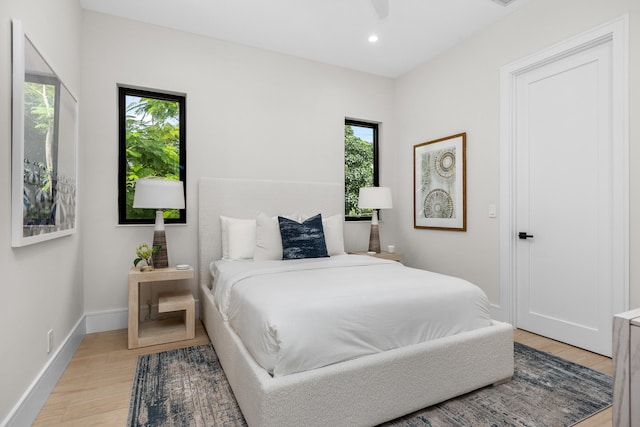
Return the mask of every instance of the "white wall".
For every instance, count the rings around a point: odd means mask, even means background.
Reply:
[[[81,160],[86,172],[82,177],[82,214],[85,227],[85,247],[96,250],[87,259],[85,273],[85,308],[88,313],[127,308],[126,274],[135,256],[135,247],[142,242],[151,242],[152,226],[117,226],[117,166],[118,156],[117,83],[187,94],[187,226],[167,226],[170,263],[197,264],[197,178],[204,176],[343,182],[343,128],[345,116],[382,122],[382,184],[394,185],[393,152],[391,148],[393,84],[391,80],[252,48],[91,12],[83,14],[81,139],[85,147]],[[368,224],[349,225],[348,233],[354,249],[367,249]],[[190,286],[195,291],[195,280]]]
[[[0,424],[16,404],[84,313],[82,271],[83,264],[81,231],[75,235],[21,248],[11,248],[11,17],[21,20],[25,32],[66,85],[78,96],[80,91],[79,54],[81,12],[78,0],[61,0],[53,2],[45,0],[3,0],[0,5],[0,225],[0,268],[2,272],[0,306],[0,416]],[[54,349],[49,355],[46,351],[46,335],[49,328],[54,330]]]
[[[640,3],[636,0],[536,0],[479,34],[467,40],[396,81],[396,111],[400,145],[398,149],[398,197],[406,202],[398,206],[398,239],[405,248],[405,260],[412,265],[463,277],[480,285],[488,294],[492,302],[499,303],[499,219],[488,218],[488,204],[493,203],[499,208],[499,125],[499,69],[505,65],[625,14],[630,13],[630,164],[631,182],[630,211],[631,306],[640,306],[640,269],[635,261],[640,240],[639,197],[638,192],[640,152],[637,148],[640,128],[640,112],[637,107],[640,97],[639,55],[640,47]],[[429,230],[415,230],[412,226],[412,145],[460,132],[467,132],[467,201],[468,231],[464,233]]]

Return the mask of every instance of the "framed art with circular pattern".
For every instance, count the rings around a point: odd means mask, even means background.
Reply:
[[[466,183],[465,164],[466,132],[415,145],[414,146],[414,228],[437,229],[442,229],[458,231],[466,231]]]

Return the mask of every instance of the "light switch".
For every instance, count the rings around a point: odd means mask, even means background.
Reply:
[[[496,205],[494,204],[490,204],[488,208],[488,214],[489,218],[496,218],[497,214],[496,213]]]

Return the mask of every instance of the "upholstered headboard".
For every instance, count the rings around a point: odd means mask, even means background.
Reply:
[[[221,258],[222,250],[221,246],[220,215],[238,218],[255,218],[259,212],[263,212],[270,216],[295,213],[308,216],[320,213],[324,216],[344,213],[344,187],[342,183],[329,183],[213,178],[200,178],[198,191],[199,247],[199,262],[200,284],[208,284],[209,278],[208,269],[210,262]]]

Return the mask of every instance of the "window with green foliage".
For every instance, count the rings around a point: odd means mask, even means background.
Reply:
[[[360,187],[378,186],[378,124],[345,119],[345,220],[363,220],[370,219],[372,215],[371,209],[362,210],[358,208],[358,197]]]
[[[184,96],[123,87],[119,87],[119,224],[137,224],[154,223],[155,213],[152,209],[136,209],[132,208],[135,192],[135,183],[137,179],[153,176],[183,181],[186,189],[186,117]],[[186,223],[186,209],[181,210],[166,210],[164,213],[165,223]]]

